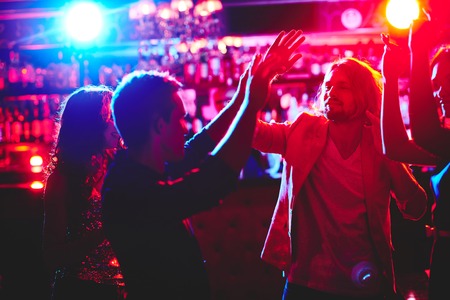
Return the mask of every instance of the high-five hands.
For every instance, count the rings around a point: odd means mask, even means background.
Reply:
[[[271,84],[275,76],[279,75],[289,70],[297,60],[301,58],[302,54],[298,53],[294,53],[305,40],[301,30],[291,30],[287,35],[284,31],[280,32],[276,39],[272,44],[264,55],[259,54],[255,54],[248,68],[241,77],[241,81],[246,81],[246,91],[249,98],[250,104],[259,110],[263,108],[268,98],[270,90]]]
[[[302,30],[292,30],[287,33],[285,31],[281,31],[278,35],[276,39],[269,48],[266,52],[264,56],[264,61],[272,58],[275,56],[279,61],[279,67],[273,70],[272,76],[280,75],[284,73],[290,69],[298,59],[302,57],[302,53],[295,53],[299,47],[304,41],[305,37]]]

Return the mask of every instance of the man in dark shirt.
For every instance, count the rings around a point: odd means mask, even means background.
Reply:
[[[185,144],[186,123],[184,118],[186,114],[179,92],[181,84],[168,74],[153,71],[132,73],[117,87],[112,100],[113,117],[117,128],[123,139],[126,149],[118,153],[106,176],[102,190],[103,204],[103,221],[105,232],[117,256],[122,269],[129,299],[151,299],[155,296],[165,295],[164,299],[210,299],[209,285],[201,252],[188,221],[190,216],[218,205],[220,200],[236,187],[240,171],[248,159],[258,111],[265,105],[271,82],[275,76],[289,69],[302,56],[294,53],[304,40],[301,30],[293,30],[288,33],[281,32],[264,57],[257,53],[243,75],[234,98],[209,125]]]

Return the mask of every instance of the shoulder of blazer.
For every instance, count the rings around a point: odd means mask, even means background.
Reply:
[[[290,130],[290,134],[299,130],[306,132],[310,134],[314,134],[317,138],[318,137],[325,132],[326,133],[327,126],[328,121],[325,117],[321,116],[312,115],[306,112],[302,112],[296,119],[292,124]]]
[[[303,113],[295,120],[290,129],[288,135],[288,144],[285,159],[295,164],[299,162],[299,157],[308,157],[308,160],[314,161],[321,152],[326,142],[326,137],[328,130],[328,121],[325,117],[315,116],[305,113]]]

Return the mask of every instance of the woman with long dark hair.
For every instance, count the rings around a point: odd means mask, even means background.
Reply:
[[[47,169],[46,186],[44,196],[45,215],[44,220],[43,243],[44,257],[47,265],[54,274],[52,285],[52,299],[121,299],[124,293],[122,275],[117,261],[109,243],[105,238],[102,228],[100,191],[107,166],[116,148],[120,143],[120,138],[113,124],[110,105],[113,90],[105,86],[85,86],[74,91],[61,105],[56,126],[55,142],[50,154],[50,163]]]

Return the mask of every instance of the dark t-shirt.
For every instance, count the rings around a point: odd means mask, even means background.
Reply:
[[[124,275],[125,283],[130,299],[146,299],[155,296],[165,295],[170,299],[209,299],[209,283],[199,245],[186,219],[195,214],[219,205],[219,201],[237,187],[238,174],[219,159],[208,155],[211,143],[204,132],[186,144],[186,160],[168,169],[173,176],[163,176],[150,169],[131,160],[126,150],[118,153],[106,176],[102,193],[104,230],[116,253]]]
[[[435,198],[435,204],[433,208],[433,225],[439,230],[450,230],[450,167],[450,163],[447,163],[443,168],[439,168],[437,173],[431,177],[431,185]]]

